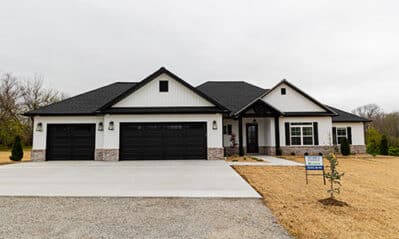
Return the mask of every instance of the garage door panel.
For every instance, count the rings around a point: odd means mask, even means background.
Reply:
[[[121,123],[120,148],[120,160],[161,159],[206,159],[206,123],[194,123]]]
[[[49,124],[47,132],[47,154],[46,156],[47,160],[94,160],[95,140],[95,124]]]

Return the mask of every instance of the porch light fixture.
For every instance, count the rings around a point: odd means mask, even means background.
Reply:
[[[212,128],[213,130],[217,130],[217,124],[216,120],[213,120],[212,124]]]
[[[40,131],[43,131],[43,125],[40,121],[38,124],[37,122],[36,131],[42,132]]]
[[[98,125],[98,131],[103,131],[104,129],[104,127],[103,122],[99,122]]]
[[[114,130],[114,123],[115,122],[111,121],[109,123],[108,129],[110,130]]]
[[[253,119],[252,123],[253,121],[253,124],[255,124],[257,123],[256,119]]]

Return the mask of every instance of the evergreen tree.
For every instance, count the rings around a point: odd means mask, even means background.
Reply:
[[[14,143],[12,147],[10,159],[14,161],[20,161],[23,157],[23,150],[20,137],[16,135]]]
[[[389,149],[388,145],[388,141],[386,135],[383,135],[381,139],[380,146],[380,150],[379,150],[381,155],[388,155],[388,149]]]
[[[350,150],[350,146],[348,141],[347,138],[342,138],[341,143],[341,151],[342,155],[350,155],[351,151]]]

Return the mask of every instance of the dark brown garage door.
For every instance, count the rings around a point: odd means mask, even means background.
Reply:
[[[166,160],[171,159],[206,159],[207,152],[206,131],[206,123],[121,123],[120,128],[120,160],[158,160],[162,159]]]
[[[49,124],[47,127],[47,141],[46,160],[94,160],[95,140],[95,124]]]

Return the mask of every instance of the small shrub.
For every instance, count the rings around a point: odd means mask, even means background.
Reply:
[[[345,138],[343,138],[341,142],[341,154],[346,156],[351,154],[350,147],[348,140]]]
[[[379,146],[379,150],[381,155],[388,155],[388,141],[386,135],[384,135],[381,137],[381,141]]]
[[[392,156],[399,156],[399,147],[389,147],[388,154]]]
[[[12,146],[11,155],[9,158],[14,161],[20,161],[23,157],[23,150],[20,137],[18,135],[16,138],[15,136],[15,140]]]

